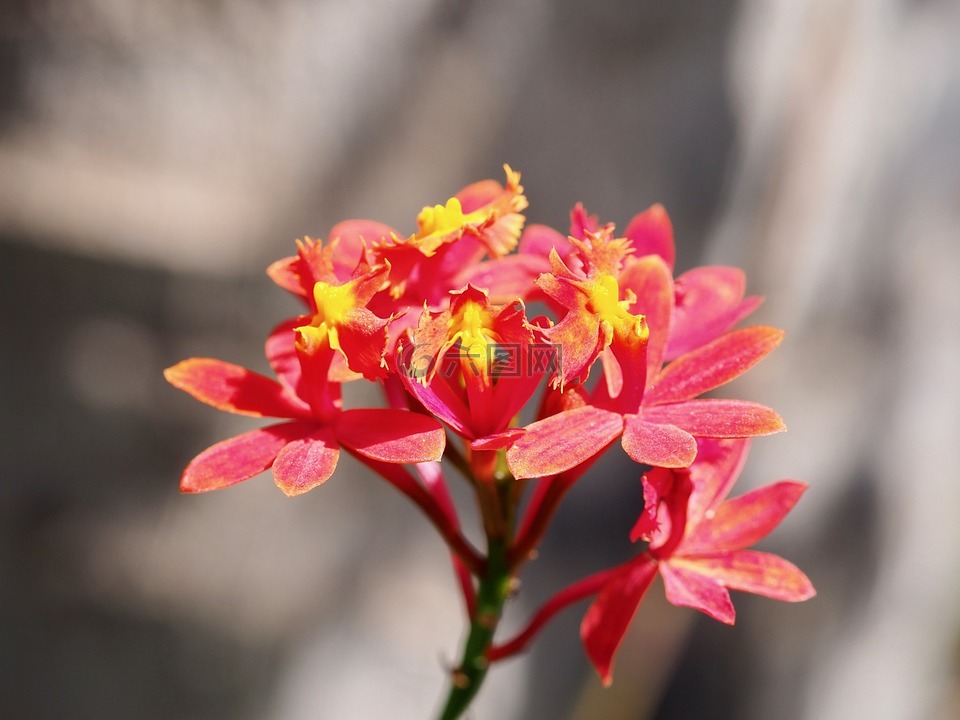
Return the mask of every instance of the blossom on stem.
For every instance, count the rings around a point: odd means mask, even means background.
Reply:
[[[661,255],[634,256],[631,242],[613,237],[610,225],[595,234],[587,229],[585,241],[571,238],[583,269],[573,272],[554,249],[551,254],[553,273],[541,275],[536,284],[568,311],[560,322],[543,333],[560,346],[562,362],[555,384],[583,381],[599,358],[605,381],[597,384],[586,405],[533,422],[506,454],[509,465],[516,478],[551,476],[569,469],[596,455],[621,436],[623,449],[638,463],[671,468],[687,467],[696,455],[696,437],[735,438],[770,434],[785,429],[780,416],[767,407],[746,401],[697,398],[741,375],[773,350],[781,341],[784,333],[771,327],[755,327],[729,332],[663,366],[674,313],[674,292],[671,272]],[[631,312],[635,308],[645,311],[643,315]]]
[[[364,307],[387,270],[386,266],[360,273],[356,279],[342,283],[315,282],[311,302],[315,313],[281,325],[267,341],[267,357],[281,382],[230,363],[208,358],[192,358],[165,370],[166,380],[202,401],[224,411],[252,416],[282,418],[288,421],[256,430],[219,443],[197,456],[182,473],[181,488],[184,492],[200,492],[226,487],[250,478],[271,467],[278,486],[288,495],[299,495],[326,481],[335,470],[341,446],[368,459],[390,463],[415,463],[439,460],[445,444],[444,432],[436,420],[420,414],[393,409],[342,409],[341,384],[330,379],[332,363],[338,358],[350,369],[370,378],[382,376],[387,320],[378,318]]]
[[[508,430],[510,423],[534,392],[546,369],[531,366],[531,349],[537,341],[546,348],[545,340],[537,329],[526,322],[523,304],[518,301],[505,305],[491,305],[484,290],[468,286],[450,294],[450,308],[440,312],[424,311],[409,343],[401,347],[399,369],[405,387],[420,403],[462,437],[472,441],[484,440],[483,449],[497,449],[499,440],[506,442],[518,432]],[[505,436],[490,437],[505,432]]]
[[[649,540],[649,550],[614,570],[585,614],[581,626],[581,635],[588,655],[606,684],[611,683],[613,657],[644,595],[658,574],[663,578],[667,600],[674,605],[695,608],[724,623],[733,624],[736,616],[728,590],[739,590],[793,603],[814,597],[816,591],[804,573],[778,555],[747,549],[770,533],[792,509],[807,487],[803,482],[784,480],[727,500],[746,457],[748,440],[700,440],[698,458],[689,469],[655,469],[643,477],[645,507],[631,535],[633,540]]]

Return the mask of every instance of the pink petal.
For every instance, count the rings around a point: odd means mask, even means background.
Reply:
[[[674,266],[675,256],[674,237],[672,224],[666,211],[662,205],[656,204],[633,218],[628,225],[623,235],[631,240],[638,256],[649,255],[656,255],[662,258],[672,272]]]
[[[507,452],[507,462],[513,475],[519,479],[551,476],[577,466],[603,450],[620,434],[623,428],[623,419],[621,415],[589,406],[585,406],[551,416],[527,426],[526,432]]]
[[[499,304],[508,303],[518,298],[525,300],[538,289],[533,283],[540,273],[549,271],[547,260],[527,255],[517,254],[468,266],[458,275],[454,285],[460,287],[469,284],[487,291],[491,303]]]
[[[257,417],[279,417],[293,418],[309,416],[309,410],[304,403],[284,392],[283,387],[276,381],[237,365],[210,358],[191,358],[165,370],[164,377],[174,386],[188,393],[200,401],[227,412]]]
[[[504,192],[504,187],[497,181],[490,179],[486,179],[467,186],[460,190],[455,196],[461,204],[462,212],[468,214],[489,204],[501,196]]]
[[[653,423],[674,425],[697,437],[734,438],[759,436],[780,432],[786,429],[781,417],[768,407],[747,401],[712,399],[705,400],[690,400],[678,403],[645,407],[643,411],[643,419]]]
[[[333,259],[334,272],[341,281],[349,280],[361,257],[362,248],[364,244],[369,248],[383,239],[387,239],[399,233],[391,227],[378,221],[353,219],[341,222],[333,226],[327,236],[328,244],[337,241],[336,249]]]
[[[548,257],[551,249],[556,248],[561,257],[566,257],[571,252],[572,247],[566,237],[556,230],[545,225],[537,224],[531,224],[526,227],[520,239],[518,250],[520,254],[532,256],[536,258],[542,258],[541,263],[543,267],[542,272],[549,272],[549,266]]]
[[[697,442],[697,459],[690,469],[694,490],[689,501],[688,524],[692,529],[698,525],[708,510],[716,508],[727,496],[738,478],[747,457],[749,446],[749,439],[729,439],[699,438]]]
[[[708,578],[730,589],[758,594],[772,599],[790,602],[799,602],[815,596],[816,592],[808,577],[791,563],[778,556],[768,553],[749,550],[741,550],[714,556],[676,558],[670,562]]]
[[[612,683],[612,668],[614,656],[639,605],[657,573],[657,563],[644,555],[625,567],[623,572],[617,574],[601,591],[588,609],[582,621],[580,632],[587,654],[600,675],[604,684],[608,686]]]
[[[737,498],[724,502],[712,512],[708,511],[705,519],[688,534],[682,545],[683,554],[692,554],[740,549],[752,545],[770,533],[783,519],[796,503],[807,488],[806,484],[793,481],[783,481],[748,492]]]
[[[659,255],[649,255],[641,258],[632,257],[628,259],[618,279],[622,294],[630,289],[637,297],[635,304],[630,308],[630,312],[644,315],[649,329],[646,364],[647,364],[646,383],[649,386],[660,372],[665,351],[671,331],[674,297],[673,283],[670,269]]]
[[[390,463],[420,463],[440,460],[445,446],[445,433],[437,421],[425,414],[393,409],[354,409],[339,413],[336,424],[336,438],[346,447],[369,458]]]
[[[622,442],[623,449],[635,462],[665,468],[680,468],[689,466],[694,460],[697,450],[696,441],[689,433],[673,425],[649,422],[638,416],[633,415],[626,418]]]
[[[718,337],[758,307],[763,299],[754,297],[743,300],[746,281],[743,271],[738,268],[717,266],[696,268],[678,277],[675,282],[676,304],[673,326],[666,356],[667,360],[678,357]]]
[[[728,591],[717,582],[701,575],[698,570],[681,565],[672,559],[669,563],[662,563],[660,568],[665,587],[667,600],[675,606],[688,607],[698,610],[721,622],[732,625],[735,620],[735,612]]]
[[[295,347],[295,337],[294,328],[304,324],[302,318],[294,318],[279,324],[270,334],[265,344],[265,354],[280,383],[292,393],[296,395],[302,375],[301,365]]]
[[[278,454],[287,444],[309,432],[312,426],[302,423],[285,423],[262,428],[219,442],[201,453],[189,463],[182,476],[180,486],[181,491],[187,493],[198,493],[227,487],[250,478],[270,468]]]
[[[645,394],[644,403],[650,405],[691,399],[716,388],[732,380],[748,370],[779,345],[783,337],[783,331],[769,327],[759,326],[733,331],[696,350],[682,356],[666,367]]]
[[[339,455],[339,449],[331,427],[315,426],[308,435],[291,442],[280,451],[273,465],[273,472],[276,484],[286,495],[291,497],[302,494],[325,482],[333,473],[336,467]]]

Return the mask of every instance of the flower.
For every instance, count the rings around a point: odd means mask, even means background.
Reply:
[[[505,305],[490,305],[486,292],[471,285],[462,290],[450,293],[450,308],[441,312],[424,311],[411,342],[401,348],[400,372],[405,387],[420,403],[460,435],[471,441],[489,439],[492,435],[509,432],[497,438],[505,444],[521,431],[515,429],[508,431],[508,426],[532,395],[547,369],[546,365],[537,368],[533,363],[533,349],[550,349],[540,331],[526,322],[524,306],[519,300]],[[480,443],[486,449],[497,449],[503,446],[497,442],[492,446]]]
[[[268,359],[280,382],[231,363],[205,358],[188,359],[164,371],[167,381],[201,401],[228,412],[259,417],[285,418],[290,421],[258,429],[216,444],[196,457],[186,468],[180,481],[183,492],[200,492],[226,487],[247,479],[271,467],[278,486],[290,497],[306,492],[327,480],[335,470],[341,447],[371,460],[389,463],[415,463],[440,460],[446,440],[441,425],[425,415],[394,409],[342,409],[341,384],[331,379],[331,369],[336,361],[370,379],[385,375],[386,319],[378,318],[364,306],[379,289],[390,266],[385,264],[372,269],[360,262],[352,279],[341,283],[329,269],[329,255],[317,244],[303,243],[300,257],[327,279],[315,281],[309,301],[313,313],[282,324],[271,334],[266,347]]]
[[[736,616],[728,590],[739,590],[789,602],[805,601],[817,593],[804,573],[778,555],[746,549],[770,533],[791,510],[808,486],[802,482],[785,480],[749,492],[732,500],[726,500],[746,459],[748,440],[700,440],[698,458],[689,469],[655,469],[643,477],[644,509],[631,535],[634,540],[645,539],[650,543],[647,551],[616,569],[586,612],[581,625],[581,636],[589,656],[606,684],[611,683],[613,657],[641,600],[658,574],[663,578],[667,600],[674,605],[695,608],[724,623],[733,624]]]
[[[558,386],[585,380],[596,360],[600,359],[605,377],[589,396],[587,404],[532,422],[507,453],[508,466],[517,478],[545,477],[573,468],[598,453],[620,436],[626,453],[638,463],[671,468],[687,467],[696,455],[696,437],[736,438],[770,434],[785,429],[782,420],[772,409],[747,401],[697,398],[741,375],[775,348],[783,338],[781,330],[761,326],[733,331],[715,338],[701,332],[697,339],[710,341],[663,365],[675,314],[672,273],[663,257],[653,253],[636,258],[633,244],[625,238],[614,238],[611,225],[595,233],[585,229],[585,240],[570,237],[581,271],[572,270],[555,249],[551,251],[552,272],[539,277],[536,284],[568,311],[561,321],[543,333],[560,346],[562,362],[555,381]],[[716,303],[725,322],[741,311],[729,311],[726,304]],[[710,292],[699,292],[709,306]],[[633,307],[644,311],[643,315],[632,313]],[[718,319],[712,328],[722,327]]]

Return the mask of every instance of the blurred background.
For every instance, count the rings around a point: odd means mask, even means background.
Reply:
[[[289,501],[264,476],[223,492],[188,498],[177,493],[178,472],[193,455],[215,441],[257,425],[204,407],[164,384],[161,369],[187,356],[216,356],[265,371],[261,341],[296,305],[262,273],[302,235],[322,236],[339,219],[368,216],[411,232],[417,211],[479,178],[501,178],[504,161],[523,172],[531,220],[564,228],[574,201],[620,225],[655,201],[667,206],[676,228],[680,271],[705,262],[745,267],[751,292],[768,297],[754,320],[788,329],[786,344],[728,392],[780,410],[791,432],[756,442],[740,489],[790,476],[812,485],[799,507],[764,546],[798,563],[818,586],[818,598],[796,607],[739,595],[733,629],[666,604],[655,587],[619,654],[615,684],[605,691],[586,661],[576,632],[585,605],[569,610],[546,630],[531,652],[494,669],[473,713],[478,720],[689,718],[904,719],[960,717],[960,232],[960,3],[949,0],[786,0],[452,1],[179,0],[162,4],[132,0],[7,0],[0,9],[0,443],[0,716],[13,719],[274,720],[431,717],[458,649],[463,613],[442,545],[407,501],[347,461],[327,486]],[[509,612],[507,626],[519,626],[552,589],[626,557],[639,489],[637,469],[606,464],[584,479],[569,497]]]

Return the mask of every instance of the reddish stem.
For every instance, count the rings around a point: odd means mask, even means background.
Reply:
[[[507,643],[491,647],[487,654],[488,660],[492,662],[504,659],[524,650],[539,630],[559,612],[574,603],[599,592],[620,568],[611,568],[588,576],[574,583],[551,597],[535,614],[525,629]]]
[[[415,466],[424,486],[447,517],[451,525],[459,532],[460,526],[454,503],[450,494],[439,461],[429,463],[421,463]],[[472,618],[476,605],[476,592],[470,571],[463,561],[455,552],[451,552],[451,559],[463,596],[468,616]]]
[[[534,551],[539,544],[563,497],[570,488],[605,450],[605,449],[575,468],[550,478],[544,478],[539,481],[533,493],[508,559],[510,567],[514,569],[531,558]]]
[[[449,547],[458,557],[469,571],[475,574],[482,574],[485,562],[478,552],[466,539],[459,530],[457,523],[453,522],[433,495],[420,485],[403,465],[382,462],[368,458],[357,453],[352,453],[358,459],[377,473],[410,499],[427,515]]]

